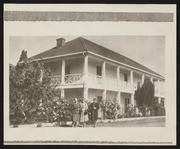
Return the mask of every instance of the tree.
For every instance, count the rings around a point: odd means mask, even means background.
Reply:
[[[155,100],[154,93],[154,84],[149,80],[151,79],[146,78],[143,85],[142,86],[138,85],[138,87],[135,93],[135,99],[138,107],[145,107],[149,108],[152,107],[155,101],[154,98]]]
[[[49,69],[45,69],[43,63],[35,62],[29,62],[25,61],[27,62],[19,63],[14,67],[10,65],[10,97],[10,123],[17,123],[15,124],[24,123],[31,123],[35,122],[39,118],[46,118],[48,108],[47,108],[49,103],[53,97],[53,92],[55,87],[52,85],[51,80],[51,73]]]
[[[27,51],[23,50],[21,53],[20,57],[18,62],[21,62],[27,59]]]

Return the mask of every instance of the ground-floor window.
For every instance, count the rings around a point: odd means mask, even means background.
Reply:
[[[128,106],[130,103],[130,99],[129,98],[125,98],[125,106]]]

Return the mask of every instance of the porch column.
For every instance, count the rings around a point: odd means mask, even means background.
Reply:
[[[158,97],[158,102],[160,105],[161,101],[161,97]]]
[[[88,57],[87,54],[84,58],[84,65],[83,69],[84,77],[84,82],[86,85],[88,78]]]
[[[61,84],[65,84],[65,60],[62,60],[62,64],[61,75]]]
[[[117,103],[120,107],[121,101],[121,92],[119,90],[117,93]]]
[[[145,84],[144,83],[144,80],[145,76],[146,75],[142,74],[141,85]]]
[[[88,101],[88,89],[89,88],[85,87],[84,88],[83,96],[86,101]]]
[[[134,93],[132,93],[131,96],[131,103],[134,107],[135,106],[134,97]]]
[[[102,97],[103,100],[106,100],[106,90],[103,90]]]
[[[65,95],[64,93],[64,89],[61,89],[61,99],[64,99]]]
[[[117,84],[118,88],[120,84],[120,68],[121,67],[117,66]]]
[[[105,84],[105,83],[106,79],[105,81],[106,73],[106,62],[104,61],[102,65],[102,76],[104,84]]]
[[[130,73],[130,80],[132,87],[132,92],[134,92],[133,81],[133,70],[131,70]]]
[[[150,80],[153,84],[153,77],[150,77]]]

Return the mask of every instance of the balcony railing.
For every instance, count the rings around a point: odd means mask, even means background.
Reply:
[[[106,78],[108,77],[103,78],[102,76],[92,74],[88,74],[87,82],[90,87],[101,88],[103,89],[104,88],[108,87],[108,89],[119,90],[120,90],[123,92],[132,92],[136,90],[137,90],[137,83],[132,84],[131,82],[119,81],[119,84],[117,80],[118,79],[110,78]],[[83,74],[81,73],[79,74],[73,74],[65,75],[64,80],[64,84],[67,85],[83,84]],[[154,83],[155,87],[155,96],[160,97],[164,97],[165,93],[164,92],[164,83],[162,82],[156,82]],[[53,76],[52,79],[52,84],[56,85],[54,86],[58,86],[62,85],[61,80],[61,75],[57,75],[59,76]]]
[[[83,83],[83,78],[82,80],[83,76],[82,74],[68,74],[70,75],[65,75],[65,84],[79,84]]]
[[[132,92],[132,84],[130,82],[120,81],[119,82],[119,86],[118,83],[117,79],[105,77],[104,79],[102,76],[95,75],[93,74],[89,74],[88,77],[88,84],[93,87],[99,88],[103,88],[108,87],[108,89],[119,90],[121,89],[123,91]]]
[[[133,90],[132,86],[132,83],[131,82],[121,81],[120,82],[120,87],[122,91],[133,91],[132,88]]]

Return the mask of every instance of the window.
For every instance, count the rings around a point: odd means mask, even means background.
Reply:
[[[128,106],[130,103],[130,99],[129,98],[125,98],[125,106]]]
[[[65,66],[65,75],[71,74],[70,73],[70,65],[66,65],[68,66]]]
[[[102,76],[102,67],[101,66],[97,66],[97,75]]]
[[[164,99],[162,97],[161,102],[161,103],[164,108]]]
[[[124,81],[128,82],[126,81],[128,81],[128,76],[125,72],[124,75]]]

